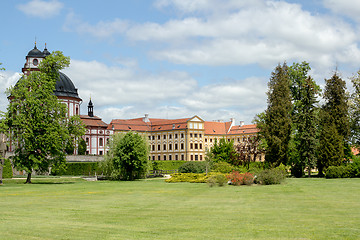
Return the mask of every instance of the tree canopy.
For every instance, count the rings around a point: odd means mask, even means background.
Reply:
[[[10,100],[4,120],[5,130],[12,142],[15,149],[13,159],[14,166],[19,170],[24,170],[29,174],[26,183],[31,183],[31,175],[32,171],[47,172],[51,166],[56,166],[64,163],[65,159],[65,147],[69,141],[72,141],[72,137],[78,137],[84,134],[84,130],[79,126],[73,126],[73,121],[77,122],[76,117],[69,119],[66,115],[66,105],[60,102],[54,94],[55,86],[58,76],[60,70],[68,66],[70,62],[70,58],[64,56],[61,52],[57,51],[46,57],[39,65],[39,71],[32,71],[28,76],[24,75],[15,86],[8,89],[7,91]]]
[[[138,133],[130,131],[125,134],[123,133],[117,133],[112,136],[109,143],[109,151],[105,156],[105,160],[104,164],[105,174],[109,177],[115,180],[132,180],[144,177],[146,173],[148,166],[148,148],[146,139]]]

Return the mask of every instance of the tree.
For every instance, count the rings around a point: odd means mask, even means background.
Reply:
[[[78,155],[85,155],[87,146],[85,140],[82,138],[81,137],[78,145]]]
[[[262,134],[265,136],[267,147],[266,149],[265,160],[270,166],[279,166],[282,162],[285,166],[289,160],[288,153],[291,129],[291,114],[292,106],[291,99],[290,84],[287,66],[285,62],[282,66],[279,64],[272,73],[268,86],[269,89],[267,93],[268,97],[268,106],[265,113],[265,122]]]
[[[346,91],[346,83],[335,72],[330,79],[325,79],[326,83],[325,87],[324,96],[325,104],[322,106],[321,115],[322,120],[320,126],[321,130],[320,135],[319,162],[318,166],[320,176],[324,173],[321,171],[329,166],[340,164],[346,153],[345,149],[350,149],[348,142],[350,134],[350,129],[348,107],[348,99]],[[342,149],[337,149],[341,145]],[[334,151],[340,151],[337,153]]]
[[[350,109],[350,128],[351,134],[350,139],[352,144],[357,147],[359,148],[360,146],[360,70],[359,70],[356,75],[354,75],[351,79],[351,81],[353,85],[353,91],[350,98],[349,111]]]
[[[243,141],[235,146],[235,147],[239,161],[245,166],[249,169],[251,161],[255,162],[257,158],[258,155],[263,153],[263,149],[264,149],[261,145],[261,136],[258,134],[243,139]]]
[[[295,63],[289,67],[289,74],[291,83],[290,87],[293,105],[292,116],[292,133],[291,152],[292,172],[294,176],[301,177],[305,168],[308,168],[308,176],[310,177],[312,168],[316,166],[317,134],[317,110],[316,103],[318,102],[316,99],[320,91],[320,87],[315,82],[308,74],[311,68],[307,62],[302,62],[301,64]]]
[[[71,138],[69,130],[69,120],[66,116],[66,106],[60,102],[54,94],[56,81],[58,80],[60,70],[69,65],[70,61],[69,57],[65,57],[61,52],[57,51],[46,57],[39,65],[39,71],[33,71],[28,76],[24,75],[15,86],[7,90],[10,100],[4,122],[6,126],[6,132],[13,141],[15,145],[15,149],[13,159],[14,166],[19,170],[25,170],[28,174],[26,183],[31,183],[31,177],[32,171],[46,172],[50,167],[64,164],[65,160],[65,148],[66,144]]]
[[[218,141],[215,137],[215,141],[213,146],[210,151],[212,156],[213,162],[225,162],[229,163],[233,165],[239,165],[240,161],[238,159],[236,151],[234,146],[234,142],[232,141],[228,141],[224,138],[222,138]]]
[[[105,155],[105,159],[104,164],[105,174],[113,179],[118,180],[132,180],[144,177],[148,167],[148,148],[146,139],[142,136],[137,133],[131,131],[125,134],[121,133],[114,134],[110,140],[108,153]]]
[[[6,148],[5,141],[5,135],[2,133],[0,133],[0,184],[2,184],[3,170],[5,155]],[[0,67],[0,68],[0,72],[1,70],[5,70],[5,69]],[[0,65],[1,67],[2,63],[0,63]]]

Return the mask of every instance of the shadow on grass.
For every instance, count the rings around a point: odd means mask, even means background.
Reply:
[[[31,185],[46,184],[75,184],[75,182],[32,182]]]

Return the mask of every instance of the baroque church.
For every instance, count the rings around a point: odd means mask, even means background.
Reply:
[[[195,161],[201,161],[205,160],[206,151],[210,149],[218,139],[224,138],[228,141],[234,141],[235,145],[248,144],[258,131],[255,125],[246,125],[242,122],[236,124],[234,118],[227,122],[219,121],[205,121],[198,116],[176,119],[165,119],[149,118],[148,113],[143,117],[132,119],[114,119],[108,124],[102,121],[100,117],[94,115],[94,106],[90,98],[88,105],[88,111],[86,115],[80,115],[80,107],[82,100],[78,94],[78,90],[70,78],[60,71],[58,80],[56,83],[54,93],[60,101],[67,105],[68,112],[68,116],[79,115],[86,128],[86,132],[83,137],[87,146],[86,155],[105,155],[108,149],[107,144],[112,134],[122,132],[135,131],[144,136],[148,139],[150,151],[149,160],[172,160]],[[22,69],[23,74],[27,75],[32,71],[39,71],[38,66],[40,62],[50,54],[45,45],[44,51],[40,51],[35,44],[34,48],[28,52],[24,66]],[[262,161],[262,155],[256,155],[251,156],[258,161]]]

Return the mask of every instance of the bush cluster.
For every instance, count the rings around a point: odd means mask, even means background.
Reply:
[[[163,160],[161,161],[152,161],[152,168],[149,169],[152,170],[173,170],[177,169],[182,165],[186,163],[186,161],[167,160]]]
[[[325,176],[327,178],[351,178],[360,177],[360,160],[359,158],[355,158],[352,163],[349,163],[345,165],[337,166],[331,166],[326,169]]]
[[[256,183],[258,183],[264,185],[280,184],[282,182],[286,179],[286,173],[283,169],[279,168],[274,168],[272,169],[266,169],[258,173],[255,179]]]
[[[213,176],[222,175],[225,177],[223,174],[219,173],[212,172],[207,175],[205,174],[207,173],[176,173],[171,175],[171,178],[164,180],[169,183],[183,182],[198,183],[207,183],[207,180]],[[221,177],[215,177],[218,178],[219,178],[219,181]]]
[[[100,167],[98,162],[83,162],[79,163],[66,163],[64,167],[54,168],[52,168],[51,173],[51,175],[58,176],[62,175],[83,176],[90,176],[88,175],[94,176],[95,174],[100,175],[102,171]]]
[[[216,164],[215,162],[211,169],[211,171],[223,173],[229,173],[233,170],[234,170],[235,167],[232,165],[226,162],[217,162]]]
[[[254,180],[254,176],[250,173],[239,173],[238,171],[234,171],[227,175],[227,179],[229,180],[231,184],[236,186],[243,185],[249,185],[253,184]]]
[[[199,162],[189,161],[180,166],[178,170],[179,173],[205,173],[206,171],[206,162]]]
[[[216,174],[218,175],[213,175],[207,179],[207,184],[211,187],[218,185],[220,187],[224,186],[228,181],[226,177],[222,174]]]

